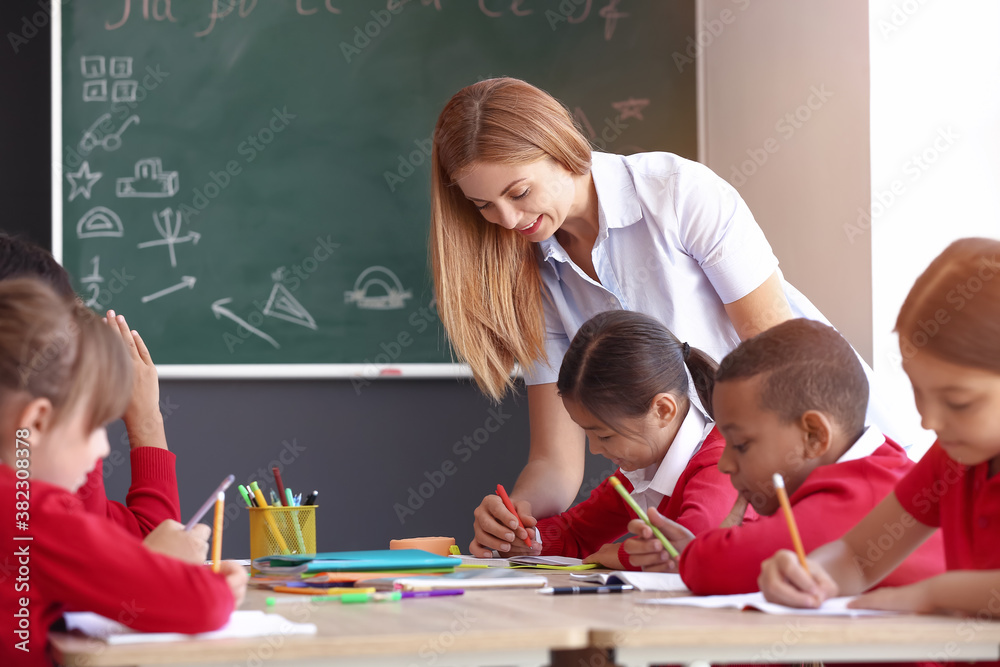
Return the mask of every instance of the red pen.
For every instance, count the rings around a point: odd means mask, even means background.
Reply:
[[[285,492],[285,488],[280,473],[279,468],[275,466],[272,469],[273,474],[278,491],[279,505],[286,505]]]
[[[502,485],[498,483],[497,488],[497,493],[505,506],[517,519],[519,527],[524,528],[523,523],[514,506],[514,505]],[[530,538],[526,536],[524,541],[529,548],[532,546]]]

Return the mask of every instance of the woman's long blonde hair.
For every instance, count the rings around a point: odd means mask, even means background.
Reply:
[[[479,388],[496,401],[512,386],[510,375],[516,361],[525,368],[545,359],[545,336],[542,285],[536,255],[531,243],[517,233],[488,222],[455,184],[455,176],[474,163],[524,164],[550,158],[576,176],[590,171],[591,149],[566,108],[547,93],[523,81],[511,78],[494,78],[475,83],[456,93],[443,109],[436,124],[432,154],[432,172],[430,253],[437,309],[458,358],[470,365]]]

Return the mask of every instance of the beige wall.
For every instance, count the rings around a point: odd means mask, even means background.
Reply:
[[[866,360],[872,361],[871,236],[850,240],[844,228],[870,203],[868,2],[861,0],[701,0],[697,30],[701,75],[701,161],[738,188],[770,241],[786,279],[806,295],[850,341]]]

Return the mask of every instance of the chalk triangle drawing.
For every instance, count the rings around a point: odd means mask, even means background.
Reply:
[[[97,206],[86,212],[80,219],[77,225],[77,235],[79,239],[95,237],[123,237],[123,226],[119,217],[114,211],[102,206]]]
[[[280,283],[275,283],[267,303],[263,311],[265,315],[285,320],[315,330],[317,326],[312,316],[290,292]]]

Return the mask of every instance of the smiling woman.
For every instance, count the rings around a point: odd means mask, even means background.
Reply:
[[[584,433],[566,412],[555,385],[558,368],[574,334],[591,316],[606,310],[635,310],[658,318],[674,335],[720,360],[742,340],[795,316],[827,322],[808,300],[784,280],[768,242],[738,192],[706,167],[666,152],[622,156],[593,151],[566,108],[546,92],[514,78],[482,80],[457,92],[442,110],[433,135],[430,250],[438,309],[457,357],[469,364],[480,389],[498,401],[513,384],[511,374],[517,364],[525,371],[532,441],[529,461],[511,495],[525,526],[532,528],[536,518],[564,511],[578,491],[584,473]],[[510,553],[525,552],[525,532],[496,496],[489,496],[477,511],[475,549],[491,548]],[[881,413],[872,418],[885,431],[893,431]]]

